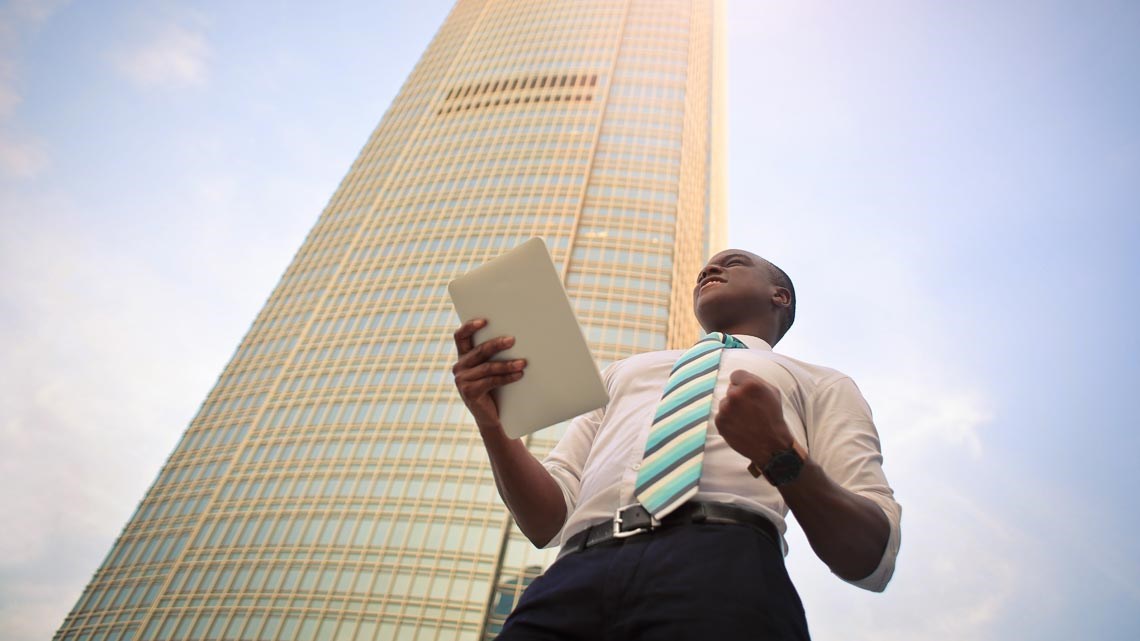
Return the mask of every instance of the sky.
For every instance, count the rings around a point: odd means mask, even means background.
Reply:
[[[841,370],[855,378],[875,413],[889,478],[903,509],[902,548],[893,582],[883,594],[865,593],[831,576],[792,524],[788,562],[816,640],[1133,639],[1140,637],[1140,565],[1136,421],[1130,413],[1138,373],[1140,178],[1140,2],[870,0],[860,3],[729,0],[729,242],[774,260],[794,278],[798,296],[797,323],[777,350]],[[8,0],[0,12],[0,448],[0,639],[45,640],[58,627],[133,511],[347,169],[450,9],[450,1],[276,3]]]

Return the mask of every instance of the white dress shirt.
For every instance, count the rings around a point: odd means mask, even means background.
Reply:
[[[789,511],[779,492],[763,478],[756,479],[746,470],[750,460],[730,448],[715,428],[715,415],[727,388],[731,372],[742,369],[757,375],[782,390],[784,416],[793,436],[835,483],[880,505],[890,524],[889,541],[877,569],[867,577],[850,583],[869,590],[882,591],[892,575],[900,541],[900,509],[884,476],[878,437],[869,408],[852,379],[835,370],[802,362],[775,352],[760,338],[738,335],[749,349],[724,349],[714,394],[697,500],[733,505],[765,515],[776,525],[786,555],[784,515]],[[586,527],[612,519],[619,508],[635,503],[634,488],[652,418],[670,372],[683,349],[645,353],[611,364],[602,374],[611,400],[606,406],[574,419],[557,445],[542,462],[562,490],[569,517],[554,542],[561,544]]]

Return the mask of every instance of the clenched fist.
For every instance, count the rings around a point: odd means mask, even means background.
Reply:
[[[728,445],[760,467],[764,466],[775,452],[789,449],[795,441],[783,417],[781,391],[758,376],[744,370],[735,370],[730,374],[728,390],[719,404],[715,422],[717,429]]]

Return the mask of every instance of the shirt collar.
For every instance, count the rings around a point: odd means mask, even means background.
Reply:
[[[738,339],[746,345],[750,349],[766,351],[772,352],[772,347],[765,341],[763,339],[743,334],[732,334]]]

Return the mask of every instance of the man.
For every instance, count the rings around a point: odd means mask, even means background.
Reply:
[[[693,293],[696,318],[713,337],[688,350],[654,351],[614,363],[603,372],[611,402],[574,420],[550,455],[540,462],[521,443],[504,435],[491,391],[522,378],[526,362],[489,360],[514,343],[511,337],[497,337],[475,346],[472,335],[486,323],[480,318],[465,323],[454,333],[459,357],[453,369],[456,384],[480,431],[500,493],[520,528],[536,546],[549,545],[561,533],[563,548],[558,560],[529,587],[506,624],[499,639],[808,639],[802,606],[783,566],[784,515],[791,508],[818,557],[840,578],[866,589],[882,591],[891,577],[899,545],[900,509],[882,471],[878,440],[869,409],[852,380],[837,371],[789,358],[771,351],[795,319],[795,290],[784,272],[756,254],[729,249],[711,258],[697,277]],[[711,364],[689,376],[697,359]],[[662,460],[665,449],[679,460]],[[685,424],[669,428],[671,419]]]

